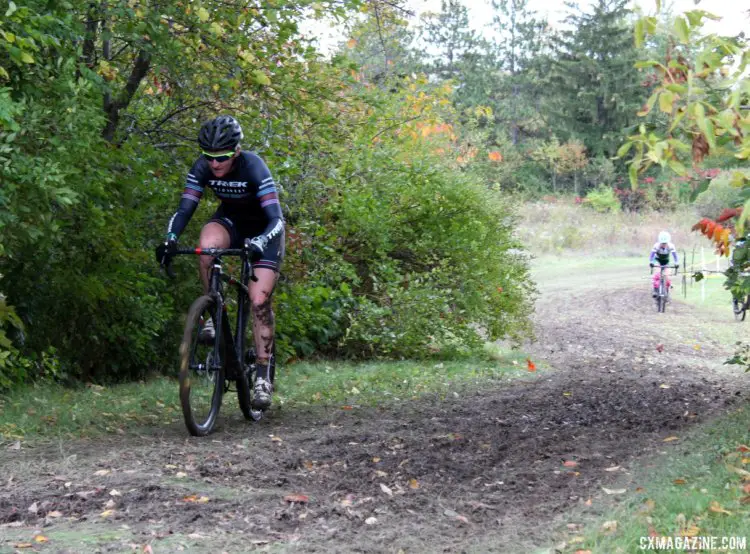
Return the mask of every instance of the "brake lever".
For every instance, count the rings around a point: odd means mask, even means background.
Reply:
[[[176,275],[173,270],[171,264],[171,258],[168,262],[161,264],[161,266],[164,270],[168,277],[172,279],[175,279]]]

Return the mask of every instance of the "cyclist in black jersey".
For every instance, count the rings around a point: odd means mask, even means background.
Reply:
[[[256,153],[241,150],[242,130],[236,119],[230,116],[220,116],[203,124],[197,139],[203,152],[189,171],[178,209],[169,221],[165,243],[157,248],[157,260],[162,264],[176,246],[177,240],[194,213],[206,187],[210,188],[222,203],[200,232],[200,248],[240,248],[245,244],[255,252],[252,263],[257,281],[250,283],[250,295],[257,360],[253,404],[256,409],[266,408],[271,405],[272,389],[269,373],[269,360],[273,350],[274,330],[274,316],[271,299],[284,255],[284,223],[276,185],[264,161]],[[199,274],[206,292],[208,288],[208,277],[212,259],[201,255]],[[201,332],[204,337],[212,338],[214,331],[213,322],[209,319]]]

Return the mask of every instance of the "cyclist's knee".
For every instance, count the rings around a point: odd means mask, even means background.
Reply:
[[[229,233],[223,225],[215,222],[209,222],[202,228],[199,240],[199,246],[202,248],[229,248],[231,239]]]

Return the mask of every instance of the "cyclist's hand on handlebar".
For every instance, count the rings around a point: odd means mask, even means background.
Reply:
[[[649,267],[653,269],[655,266],[652,262],[651,264],[650,262]]]
[[[268,243],[268,240],[263,234],[252,239],[245,239],[245,249],[250,252],[255,254],[262,255]]]
[[[157,263],[163,266],[169,264],[177,246],[176,236],[170,233],[166,238],[165,242],[156,247],[155,252]]]

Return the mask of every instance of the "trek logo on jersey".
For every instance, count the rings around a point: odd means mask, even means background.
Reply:
[[[233,195],[247,193],[248,191],[248,183],[245,181],[233,181],[209,180],[209,186],[218,194],[231,194]]]

